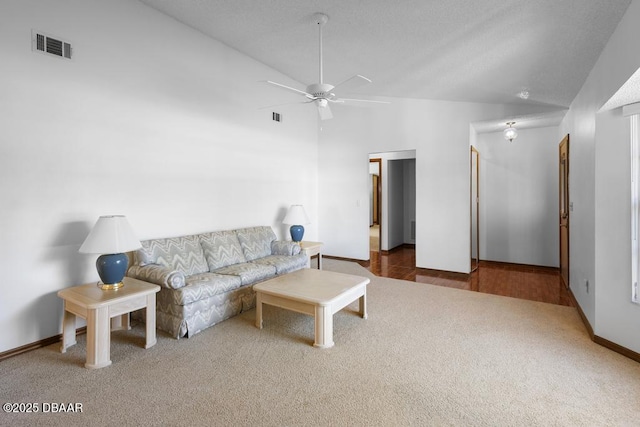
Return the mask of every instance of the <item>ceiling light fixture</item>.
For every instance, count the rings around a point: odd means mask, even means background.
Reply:
[[[529,97],[529,91],[525,89],[523,89],[518,93],[518,97],[524,100],[527,100]]]
[[[516,123],[512,121],[513,122],[508,122],[506,123],[509,127],[504,130],[503,135],[504,133],[504,138],[510,142],[512,142],[518,135],[517,129],[513,127],[512,126]]]

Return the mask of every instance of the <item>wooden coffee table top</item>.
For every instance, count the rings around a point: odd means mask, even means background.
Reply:
[[[256,284],[253,289],[266,294],[284,297],[291,299],[319,305],[323,305],[330,304],[332,301],[351,289],[362,286],[366,286],[370,282],[369,278],[324,270],[308,269],[302,269]]]

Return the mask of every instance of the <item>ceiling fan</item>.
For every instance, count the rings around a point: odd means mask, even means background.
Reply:
[[[307,98],[307,100],[299,103],[315,103],[318,109],[320,119],[325,120],[333,118],[329,103],[362,102],[387,104],[389,102],[360,99],[338,98],[334,92],[335,89],[347,82],[357,79],[369,83],[373,82],[369,79],[359,74],[351,77],[334,86],[323,81],[323,66],[322,43],[322,28],[328,21],[328,15],[321,13],[317,13],[313,15],[313,23],[317,24],[319,29],[319,83],[311,84],[305,90],[301,90],[275,82],[267,80],[266,83],[294,92]]]

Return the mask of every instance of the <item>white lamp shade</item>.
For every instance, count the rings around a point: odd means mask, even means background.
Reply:
[[[116,254],[134,250],[140,248],[141,244],[132,229],[125,216],[119,215],[111,216],[100,216],[96,223],[79,250],[80,253],[101,254]]]
[[[284,224],[295,225],[300,225],[309,224],[310,221],[302,205],[291,205],[283,221]]]

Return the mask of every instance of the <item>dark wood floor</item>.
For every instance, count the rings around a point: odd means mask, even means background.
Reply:
[[[502,263],[486,261],[482,261],[478,269],[469,275],[416,268],[415,263],[415,248],[408,246],[403,246],[384,253],[372,251],[370,261],[361,261],[360,264],[376,275],[467,290],[549,303],[568,306],[573,306],[569,293],[561,281],[558,269],[554,268]]]

